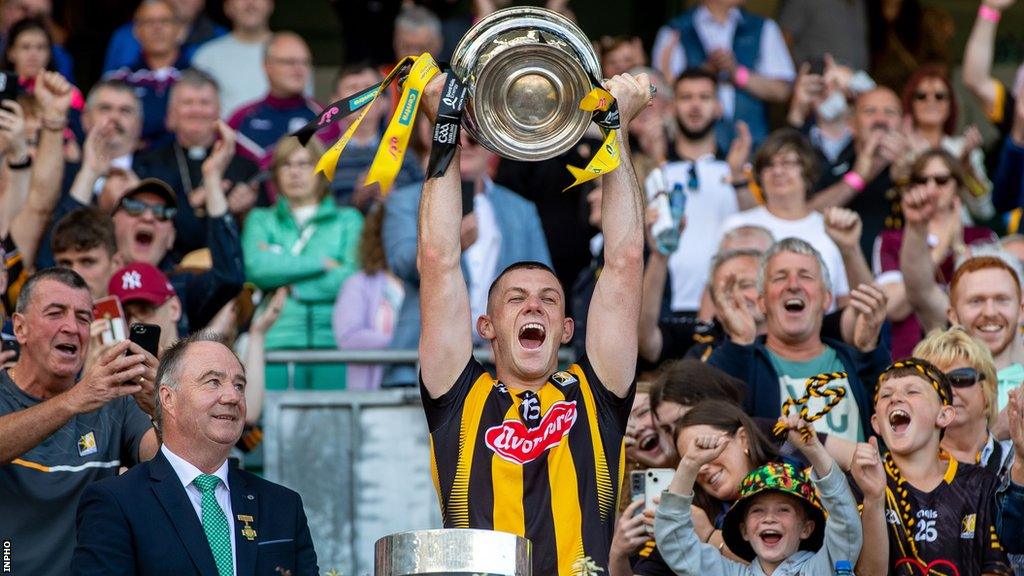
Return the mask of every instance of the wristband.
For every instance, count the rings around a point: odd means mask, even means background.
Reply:
[[[999,22],[1001,18],[1001,12],[983,4],[979,6],[978,15],[980,19],[986,20],[995,24]]]
[[[745,88],[745,87],[749,81],[750,75],[749,69],[742,65],[737,67],[734,76],[734,82],[737,87],[741,88]]]
[[[853,171],[848,171],[843,177],[843,181],[858,193],[863,192],[867,185],[863,177]]]
[[[25,159],[19,162],[14,163],[8,160],[7,164],[9,169],[14,170],[19,170],[28,168],[32,166],[32,156],[26,153]]]

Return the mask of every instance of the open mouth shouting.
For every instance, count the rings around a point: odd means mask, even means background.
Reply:
[[[767,528],[759,532],[757,536],[765,547],[770,548],[777,546],[781,542],[783,535],[781,531],[775,528]]]
[[[55,348],[60,356],[72,359],[76,359],[78,357],[79,347],[77,343],[67,342],[63,342],[55,345]]]
[[[888,416],[888,422],[891,430],[897,435],[902,435],[906,433],[910,426],[912,420],[910,415],[907,411],[900,408],[896,408],[889,411]]]
[[[546,335],[546,329],[542,324],[535,322],[530,322],[522,326],[519,331],[518,338],[521,346],[529,350],[539,349],[543,345]]]
[[[134,239],[135,243],[140,247],[147,250],[151,247],[155,238],[155,235],[153,231],[148,229],[140,229],[135,232]]]
[[[784,299],[783,306],[786,312],[795,313],[801,313],[806,307],[806,302],[802,298],[796,297],[792,297],[785,300]]]

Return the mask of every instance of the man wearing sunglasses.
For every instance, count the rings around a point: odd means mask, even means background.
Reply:
[[[198,274],[170,272],[176,266],[169,253],[176,236],[174,217],[178,208],[174,191],[163,181],[151,178],[143,180],[120,199],[112,217],[120,262],[124,265],[141,262],[155,266],[167,274],[181,302],[183,313],[179,322],[179,332],[184,335],[205,327],[221,307],[237,295],[244,282],[241,247],[237,225],[230,214],[222,185],[224,171],[231,159],[234,148],[234,134],[223,122],[219,122],[220,137],[203,166],[203,181],[206,189],[205,206],[207,215],[206,236],[213,264],[209,270]]]

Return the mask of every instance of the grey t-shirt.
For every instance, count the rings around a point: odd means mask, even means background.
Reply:
[[[151,427],[150,419],[129,395],[107,403],[100,410],[76,416],[41,443],[6,465],[0,466],[0,541],[8,541],[12,573],[39,576],[67,575],[75,543],[75,516],[80,495],[88,484],[102,478],[118,475],[119,466],[131,466],[137,463],[140,440]],[[0,371],[0,417],[38,404],[42,401],[26,393],[13,382],[5,369]]]

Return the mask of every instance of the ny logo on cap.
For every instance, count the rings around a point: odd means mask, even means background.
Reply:
[[[134,270],[125,272],[122,276],[122,290],[141,289],[142,287],[142,281],[141,274],[137,271]]]

